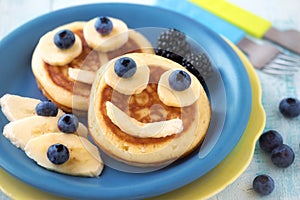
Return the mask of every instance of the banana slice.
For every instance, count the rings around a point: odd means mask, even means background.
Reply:
[[[188,106],[192,104],[198,99],[200,95],[200,91],[201,87],[200,83],[195,76],[190,73],[186,70],[185,71],[190,75],[191,79],[191,83],[190,87],[185,90],[181,91],[176,91],[172,89],[169,85],[169,81],[168,80],[169,76],[174,70],[175,69],[171,69],[162,74],[158,83],[158,90],[157,88],[158,95],[160,99],[165,105],[177,107],[183,107]],[[182,70],[184,69],[179,69]]]
[[[96,146],[95,146],[85,138],[73,134],[55,133],[50,133],[31,139],[25,147],[25,153],[38,164],[43,167],[47,169],[66,174],[71,175],[78,176],[95,177],[100,175],[103,169],[103,163],[98,150]],[[69,159],[64,163],[60,165],[57,165],[50,162],[47,156],[47,151],[50,146],[58,143],[63,144],[68,148],[70,155]]]
[[[3,113],[9,121],[13,121],[27,117],[34,116],[36,115],[35,106],[42,101],[33,98],[18,96],[20,95],[5,94],[5,95],[1,97],[0,102],[1,108]],[[59,109],[57,116],[61,116],[65,113],[63,111]]]
[[[107,52],[115,50],[119,48],[125,44],[128,40],[129,36],[128,32],[128,28],[126,24],[122,21],[118,19],[110,17],[108,18],[112,21],[113,27],[112,32],[107,35],[102,35],[98,33],[94,26],[95,22],[98,18],[91,19],[93,20],[88,21],[84,28],[83,33],[84,31],[84,37],[88,45],[98,51],[103,52]]]
[[[183,129],[183,124],[182,120],[177,118],[169,120],[149,123],[144,123],[140,122],[133,118],[132,118],[122,111],[112,103],[108,101],[106,103],[107,114],[113,123],[118,126],[121,130],[128,134],[136,137],[145,138],[150,138],[148,137],[156,138],[165,137],[169,135],[181,133]]]
[[[122,78],[117,75],[114,70],[114,65],[117,59],[121,58],[120,57],[115,59],[110,62],[109,62],[104,75],[105,81],[105,82],[115,90],[123,94],[128,95],[137,94],[141,92],[146,88],[149,81],[150,74],[150,70],[143,60],[135,55],[126,55],[126,57],[130,57],[131,58],[136,62],[137,68],[136,72],[135,73],[132,77],[128,78]]]
[[[75,58],[81,54],[82,50],[82,43],[80,38],[75,33],[75,42],[70,48],[66,49],[59,49],[55,44],[53,39],[55,34],[57,33],[58,29],[53,30],[47,33],[40,39],[38,47],[42,57],[43,61],[51,65],[58,66],[63,66],[69,63]]]
[[[69,77],[76,81],[82,82],[83,83],[92,84],[96,74],[94,74],[96,73],[91,71],[85,70],[74,68],[68,68],[68,73]]]
[[[31,139],[50,132],[61,132],[58,128],[57,122],[59,118],[57,117],[32,116],[31,117],[27,117],[22,119],[11,122],[5,125],[3,131],[3,135],[10,140],[12,144],[13,144],[17,147],[22,149],[23,151],[25,146],[28,142]],[[78,135],[87,138],[88,131],[87,129],[83,124],[79,123],[78,129],[76,133],[74,133]]]

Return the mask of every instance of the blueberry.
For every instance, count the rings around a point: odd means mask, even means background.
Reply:
[[[294,152],[292,149],[292,148],[285,144],[283,144],[273,149],[271,153],[271,160],[273,163],[275,165],[282,168],[285,168],[289,166],[294,162],[295,156]]]
[[[274,181],[270,176],[263,174],[261,175],[256,176],[254,180],[253,181],[253,189],[258,193],[262,195],[266,195],[271,194],[275,187]]]
[[[61,30],[57,32],[54,37],[54,42],[56,46],[60,49],[67,49],[71,47],[75,42],[75,36],[73,32],[69,30]]]
[[[114,70],[115,72],[119,77],[126,78],[132,77],[135,73],[137,69],[137,66],[135,62],[132,58],[128,57],[122,57],[115,62],[114,66]]]
[[[189,74],[186,72],[182,70],[174,70],[170,75],[168,81],[169,79],[169,84],[171,88],[177,91],[182,91],[186,89],[190,86],[191,82],[191,78]]]
[[[279,109],[282,114],[286,117],[288,118],[292,118],[297,117],[300,113],[300,101],[298,99],[289,97],[290,98],[286,98],[282,99],[279,105]]]
[[[53,102],[49,101],[43,101],[39,103],[38,103],[35,109],[36,110],[36,114],[40,116],[56,116],[58,112],[58,108],[57,107]]]
[[[107,35],[107,34],[111,33],[112,29],[113,29],[113,25],[111,21],[108,17],[102,16],[97,18],[94,24],[94,26],[97,31],[98,32],[103,35]]]
[[[54,144],[50,146],[47,151],[47,156],[50,161],[54,164],[60,165],[61,164],[65,163],[69,158],[69,151],[67,147],[62,144]]]
[[[77,130],[79,123],[78,119],[75,115],[71,114],[63,114],[58,120],[58,126],[59,130],[65,133],[73,133]]]
[[[265,132],[260,136],[259,141],[259,145],[261,149],[267,152],[270,152],[275,148],[283,144],[283,139],[281,135],[281,134],[274,130],[270,130]]]

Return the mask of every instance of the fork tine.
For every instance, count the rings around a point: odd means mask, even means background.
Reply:
[[[273,62],[269,64],[264,67],[267,68],[277,70],[282,70],[290,72],[297,72],[298,70],[298,68],[293,66],[279,64],[275,62]]]
[[[285,60],[296,63],[300,63],[300,58],[297,56],[284,54],[282,53],[281,53],[276,56],[280,59]]]
[[[276,58],[270,63],[278,64],[276,65],[280,65],[288,67],[296,67],[294,68],[300,67],[300,61],[299,63],[287,60],[284,60],[277,57],[278,58]]]
[[[260,71],[264,71],[262,72],[270,74],[275,75],[294,75],[295,72],[284,70],[274,69],[266,67]]]

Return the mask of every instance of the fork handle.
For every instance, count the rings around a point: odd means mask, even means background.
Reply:
[[[267,31],[271,28],[271,22],[260,17],[237,6],[233,4],[223,0],[189,0],[192,2],[211,12],[229,22],[244,30],[244,31],[253,36],[258,38],[262,38]]]

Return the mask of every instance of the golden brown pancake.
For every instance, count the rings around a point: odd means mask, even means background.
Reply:
[[[54,102],[62,109],[67,112],[75,112],[78,114],[86,113],[88,107],[91,85],[74,80],[68,76],[68,68],[78,68],[96,72],[101,66],[114,57],[130,52],[141,52],[154,53],[150,43],[148,41],[143,35],[133,30],[129,31],[129,41],[119,49],[106,53],[102,53],[95,51],[88,46],[83,35],[83,28],[86,22],[75,22],[56,28],[58,29],[68,29],[74,32],[78,36],[80,37],[82,44],[82,50],[81,54],[69,63],[64,66],[53,66],[43,61],[39,50],[41,48],[40,42],[37,46],[33,54],[32,61],[32,70],[38,86],[46,97]]]
[[[185,70],[182,66],[168,59],[155,55],[142,53],[126,54],[125,56],[137,56],[145,61],[150,69],[150,78],[147,87],[140,94],[126,95],[122,94],[116,91],[106,83],[104,78],[105,68],[109,67],[109,63],[99,70],[92,87],[88,117],[89,129],[92,137],[100,148],[109,155],[114,158],[129,165],[145,167],[165,165],[192,152],[203,140],[208,128],[210,122],[211,112],[210,103],[204,90],[200,83],[200,97],[191,105],[184,107],[174,107],[165,105],[159,98],[157,91],[158,82],[162,74],[169,69],[180,69]],[[183,121],[183,130],[181,133],[159,138],[142,138],[133,136],[126,133],[113,123],[107,114],[106,101],[111,102],[129,116],[143,123],[150,123],[156,121],[163,121],[178,118]]]

